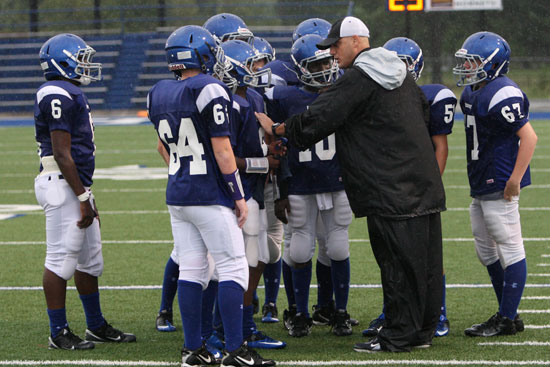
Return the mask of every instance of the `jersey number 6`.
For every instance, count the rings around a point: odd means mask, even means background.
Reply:
[[[204,153],[203,144],[199,142],[195,128],[190,118],[182,118],[179,126],[178,139],[174,142],[169,143],[167,139],[173,139],[173,135],[168,121],[165,119],[159,121],[158,134],[162,141],[168,145],[170,158],[169,171],[169,175],[173,175],[177,173],[180,168],[180,158],[191,156],[189,163],[189,175],[198,175],[207,174],[207,168],[206,161],[201,157]]]

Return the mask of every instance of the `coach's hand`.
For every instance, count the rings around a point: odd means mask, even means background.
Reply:
[[[287,213],[290,213],[291,210],[288,198],[283,198],[285,199],[279,199],[275,200],[275,209],[274,209],[276,217],[282,222],[285,224],[289,223],[288,222],[287,217]]]

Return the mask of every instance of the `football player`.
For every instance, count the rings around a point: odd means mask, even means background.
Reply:
[[[249,281],[248,288],[244,295],[243,316],[243,337],[251,348],[279,349],[285,347],[286,343],[271,338],[258,330],[253,318],[254,307],[252,303],[253,294],[257,287],[265,266],[269,261],[269,253],[267,241],[267,217],[264,205],[264,184],[269,170],[278,168],[278,160],[273,158],[273,152],[268,157],[268,146],[265,139],[265,132],[256,119],[254,112],[264,111],[264,103],[261,95],[252,88],[268,86],[270,82],[270,70],[266,69],[256,72],[252,69],[257,55],[252,46],[245,42],[238,40],[229,40],[221,44],[225,57],[232,66],[224,80],[227,86],[234,90],[233,110],[234,116],[231,126],[231,142],[236,158],[237,166],[241,173],[245,196],[249,210],[249,217],[243,228],[243,233],[249,269]],[[266,84],[262,84],[262,79],[266,80]]]
[[[448,150],[447,135],[451,134],[454,121],[454,116],[457,100],[453,92],[448,88],[440,84],[429,84],[420,86],[426,97],[430,106],[430,121],[428,129],[430,134],[441,175],[443,175],[445,168],[448,155]],[[383,47],[391,51],[395,51],[400,59],[407,65],[407,69],[416,81],[420,78],[424,65],[423,52],[416,42],[411,39],[404,37],[397,37],[391,39],[385,43]],[[449,322],[447,318],[447,314],[445,296],[445,274],[443,274],[443,296],[439,321],[434,335],[440,337],[448,335],[449,331]],[[369,337],[375,337],[385,321],[385,310],[375,319],[371,321],[368,328],[363,331],[363,335]]]
[[[220,44],[229,40],[240,40],[253,45],[254,39],[254,35],[248,28],[243,20],[239,16],[229,13],[220,13],[209,18],[203,25],[203,27],[210,31],[212,35],[216,38],[219,44]]]
[[[529,164],[535,149],[537,137],[529,121],[529,100],[518,85],[505,75],[508,71],[511,50],[505,39],[493,32],[477,32],[468,37],[455,55],[457,63],[453,70],[458,79],[457,85],[465,87],[460,99],[460,105],[465,117],[467,156],[467,167],[472,199],[470,207],[470,218],[477,256],[482,264],[487,268],[499,306],[498,311],[485,322],[476,324],[465,330],[465,335],[486,337],[515,334],[525,328],[517,312],[526,281],[527,271],[519,211],[519,201],[520,189],[531,183]]]
[[[103,273],[103,263],[99,216],[90,188],[95,167],[94,127],[89,102],[79,86],[101,80],[101,64],[92,62],[95,50],[74,34],[59,34],[44,42],[39,54],[40,63],[47,81],[38,88],[34,106],[35,133],[40,161],[40,173],[35,180],[35,190],[37,201],[44,209],[46,220],[46,253],[43,282],[50,327],[49,347],[53,349],[93,349],[96,342],[136,342],[134,334],[125,333],[112,327],[102,315],[98,286],[98,277]],[[70,330],[66,317],[66,284],[73,277],[85,312],[87,328],[84,341]]]
[[[312,323],[308,307],[309,291],[312,273],[312,260],[315,250],[316,226],[318,215],[324,225],[327,240],[326,244],[332,270],[332,282],[335,292],[336,312],[332,320],[333,334],[342,336],[351,334],[352,330],[347,309],[350,276],[349,257],[348,227],[352,219],[352,213],[342,183],[334,145],[334,137],[330,136],[302,153],[295,147],[289,146],[288,158],[291,176],[282,183],[281,192],[288,192],[288,198],[283,195],[276,205],[276,212],[283,212],[288,219],[287,231],[291,241],[285,241],[284,262],[292,268],[293,299],[289,299],[289,305],[296,304],[296,313],[286,325],[291,336],[300,337],[309,335]],[[282,121],[293,114],[305,111],[321,92],[332,84],[338,75],[338,68],[329,52],[319,50],[316,46],[323,38],[313,33],[297,39],[291,50],[292,59],[303,87],[277,86],[266,90],[265,97],[270,115],[276,121]]]
[[[231,93],[222,82],[212,77],[209,73],[222,77],[226,71],[226,65],[222,50],[217,46],[214,37],[204,28],[197,26],[184,26],[173,32],[166,41],[166,51],[169,69],[176,75],[176,80],[163,80],[154,85],[148,95],[148,110],[149,116],[170,158],[166,195],[179,267],[178,298],[185,339],[185,344],[182,353],[182,366],[215,365],[219,363],[203,344],[201,334],[202,293],[207,286],[212,273],[206,253],[212,255],[219,278],[218,295],[219,308],[225,331],[225,346],[227,353],[221,363],[226,366],[252,365],[275,365],[275,361],[263,359],[242,341],[242,306],[243,294],[248,285],[248,271],[241,228],[246,221],[248,213],[239,173],[230,144],[230,110],[232,103]]]
[[[292,279],[291,268],[281,259],[274,263],[267,264],[264,273],[265,292],[266,296],[262,311],[263,315],[262,322],[278,322],[276,302],[279,288],[279,282],[282,269],[286,294],[289,301],[289,309],[284,311],[283,316],[288,329],[288,321],[297,313],[294,301],[294,292],[292,288]],[[319,243],[316,271],[318,282],[318,302],[314,305],[313,322],[318,325],[326,325],[332,322],[332,317],[334,313],[334,305],[330,264],[330,260],[325,254],[324,236],[322,228],[323,223],[319,220],[317,226],[319,234],[317,239]],[[298,86],[301,84],[294,66],[292,62],[274,59],[266,64],[264,68],[269,68],[272,73],[271,83],[273,86],[280,85]],[[283,223],[276,217],[274,212],[271,208],[271,200],[266,200],[266,207],[268,211],[268,236],[270,248],[270,254],[280,254],[280,249],[283,237]],[[301,22],[294,30],[292,38],[293,43],[302,36],[308,34],[315,34],[323,37],[327,36],[331,26],[326,20],[318,18],[311,18]],[[265,197],[275,199],[272,187],[271,181],[266,187]],[[285,231],[285,242],[290,242],[289,231]],[[351,317],[350,322],[354,326],[360,323]],[[256,89],[264,94],[263,87]]]

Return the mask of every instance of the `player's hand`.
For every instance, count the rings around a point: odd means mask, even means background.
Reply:
[[[237,217],[239,229],[243,227],[246,221],[248,214],[248,208],[245,199],[235,200],[235,213]]]
[[[273,156],[273,155],[269,155],[267,156],[269,164],[269,168],[270,170],[274,170],[278,169],[280,164],[280,160]]]
[[[255,115],[258,120],[265,131],[268,135],[272,135],[272,133],[271,126],[272,126],[274,122],[267,115],[263,113],[255,112]]]
[[[274,204],[275,204],[274,208],[275,214],[278,219],[285,224],[289,223],[288,222],[287,217],[287,213],[290,213],[291,210],[290,205],[288,198],[283,198],[285,199],[281,199],[275,200]]]
[[[504,192],[504,197],[507,201],[511,201],[514,197],[519,195],[520,191],[520,182],[513,182],[512,180],[508,180],[505,187]]]
[[[81,217],[80,221],[77,222],[77,226],[82,229],[89,227],[93,222],[94,218],[96,217],[96,213],[94,210],[90,199],[87,200],[83,202],[80,202],[80,207]]]
[[[277,158],[280,157],[285,156],[287,152],[287,148],[285,144],[286,139],[282,138],[281,138],[269,144],[268,149],[268,155],[273,155]]]

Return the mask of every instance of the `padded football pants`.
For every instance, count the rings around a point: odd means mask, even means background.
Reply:
[[[379,334],[379,339],[384,349],[392,351],[408,351],[412,346],[431,343],[439,316],[442,299],[442,238],[440,213],[426,215],[400,220],[377,216],[368,216],[368,229],[373,253],[380,268],[386,314],[386,324]]]

